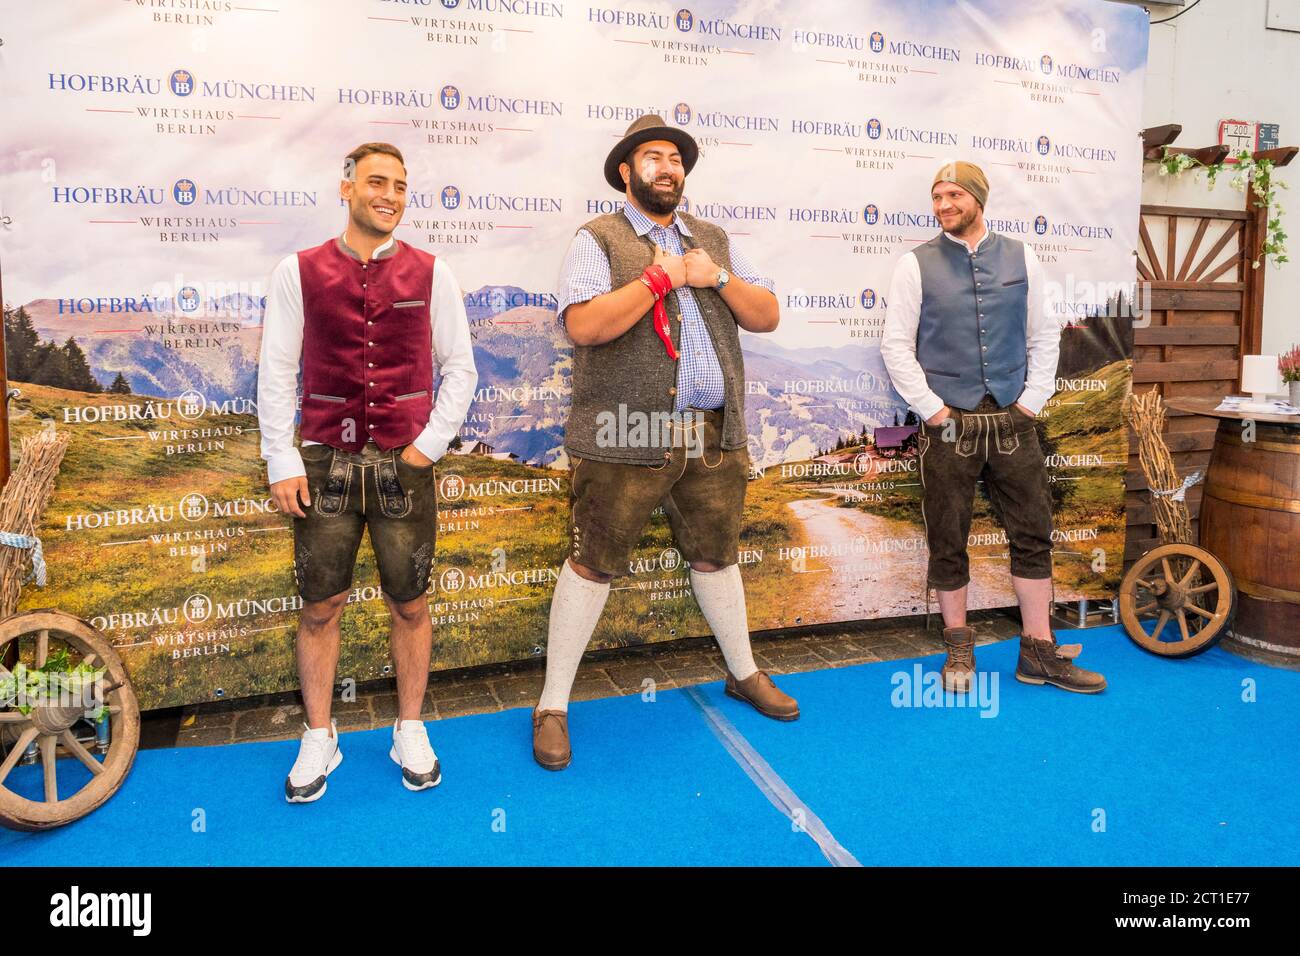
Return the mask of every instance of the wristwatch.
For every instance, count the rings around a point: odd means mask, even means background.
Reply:
[[[730,275],[726,269],[720,268],[715,286],[716,291],[721,292],[726,286],[730,280]]]

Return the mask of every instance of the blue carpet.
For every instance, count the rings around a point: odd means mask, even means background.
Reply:
[[[96,862],[117,865],[523,865],[818,864],[824,857],[750,783],[681,692],[668,690],[649,703],[636,696],[575,703],[570,717],[575,762],[563,772],[545,771],[532,760],[530,710],[522,709],[429,722],[430,737],[444,768],[444,781],[431,791],[407,792],[400,783],[400,772],[388,755],[392,729],[341,734],[344,761],[330,777],[326,794],[316,803],[292,806],[283,800],[283,780],[297,753],[298,740],[142,751],[118,795],[94,814],[62,829],[40,834],[0,831],[0,864],[13,865],[88,863],[86,847],[110,848]],[[39,766],[15,768],[9,782],[25,771],[31,788],[39,787]],[[192,832],[196,809],[203,811],[207,832]]]
[[[863,865],[1295,865],[1300,863],[1300,829],[1294,809],[1300,776],[1295,750],[1300,721],[1300,673],[1249,662],[1216,647],[1184,661],[1158,658],[1133,645],[1119,626],[1060,633],[1060,641],[1085,644],[1078,664],[1107,674],[1108,688],[1099,695],[1075,694],[1014,680],[1018,640],[976,648],[979,668],[998,672],[997,716],[984,718],[976,708],[894,707],[895,673],[913,674],[911,660],[784,676],[780,685],[800,700],[802,718],[790,726],[778,726],[751,711],[729,710],[736,727]],[[1242,701],[1247,678],[1255,681],[1255,703]],[[716,684],[703,690],[712,703],[724,698]]]
[[[700,689],[862,864],[1262,865],[1300,863],[1300,827],[1292,810],[1300,775],[1294,752],[1300,702],[1300,673],[1256,665],[1217,649],[1181,662],[1148,656],[1112,626],[1065,637],[1086,644],[1080,663],[1106,672],[1110,687],[1093,697],[1019,684],[1013,677],[1016,641],[978,648],[979,666],[998,673],[997,716],[983,719],[977,707],[895,707],[894,674],[912,675],[913,661],[892,661],[781,677],[781,685],[799,698],[803,716],[795,723],[772,722],[723,695],[720,683]],[[388,754],[389,730],[348,733],[342,739],[344,759],[321,802],[297,807],[284,803],[281,788],[298,741],[143,751],[118,796],[88,818],[43,835],[0,831],[0,863],[7,865],[94,863],[123,865],[576,864],[826,864],[820,850],[767,800],[713,734],[698,707],[681,691],[663,691],[650,703],[637,696],[576,703],[571,715],[575,762],[562,773],[545,772],[531,761],[529,709],[430,722],[430,736],[445,768],[443,784],[429,792],[407,793]],[[38,792],[40,767],[15,768],[7,784],[28,795]],[[1257,702],[1243,703],[1243,679],[1254,679]],[[59,774],[71,782],[74,763],[61,761]],[[85,847],[113,848],[89,860]]]

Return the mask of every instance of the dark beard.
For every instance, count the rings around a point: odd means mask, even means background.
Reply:
[[[655,191],[652,184],[642,180],[636,172],[632,171],[629,181],[629,186],[633,196],[643,208],[652,213],[663,215],[672,214],[679,204],[684,186],[684,181],[678,183],[671,194],[660,194]]]
[[[955,227],[948,231],[953,235],[959,237],[963,235],[971,228],[979,213],[979,208],[977,207],[961,217]]]

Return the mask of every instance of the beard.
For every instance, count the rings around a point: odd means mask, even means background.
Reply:
[[[955,224],[950,228],[947,231],[956,236],[960,236],[966,233],[973,225],[981,209],[977,206],[966,213],[961,214]]]
[[[670,194],[656,191],[652,183],[641,179],[638,173],[633,170],[629,179],[629,187],[634,197],[643,208],[655,214],[666,215],[675,211],[680,202],[684,186],[684,180],[676,181]]]

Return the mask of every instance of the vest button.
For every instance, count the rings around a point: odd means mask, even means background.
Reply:
[[[367,321],[367,325],[369,326],[373,326],[374,322],[372,321]]]
[[[374,367],[374,363],[368,363],[368,367],[372,368]]]
[[[373,402],[369,402],[369,406],[372,407],[376,404],[372,401]]]
[[[374,343],[372,341],[367,343],[368,346],[373,347],[374,345]]]
[[[370,387],[375,387],[375,383],[373,382],[369,382],[368,385]]]

